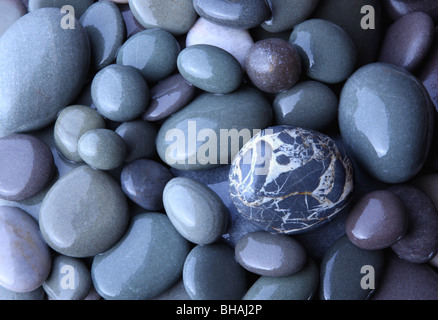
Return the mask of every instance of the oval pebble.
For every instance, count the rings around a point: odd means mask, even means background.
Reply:
[[[228,214],[227,210],[222,201],[213,191],[206,186],[192,179],[183,177],[175,177],[166,184],[163,193],[163,202],[166,213],[172,223],[181,235],[192,243],[204,245],[212,243],[218,240],[224,232],[227,224]]]
[[[54,174],[55,170],[54,158],[48,146],[38,138],[28,134],[13,134],[0,138],[0,198],[12,201],[19,201],[28,199],[37,194],[48,186]]]
[[[432,0],[413,1],[409,0],[388,0],[383,2],[384,6],[385,6],[385,10],[391,19],[397,20],[409,13],[418,11],[426,13],[433,18],[436,24],[438,21],[438,5],[436,1]]]
[[[122,237],[128,223],[128,205],[125,196],[117,182],[106,172],[93,169],[85,164],[72,170],[59,179],[47,193],[41,206],[39,219],[40,229],[44,239],[50,247],[61,254],[73,257],[90,257],[108,250]]]
[[[20,0],[6,0],[0,2],[0,38],[6,30],[16,21],[20,18],[27,13],[26,7],[24,5]]]
[[[273,233],[292,234],[309,231],[331,220],[349,204],[353,190],[353,167],[349,158],[342,149],[330,137],[317,132],[296,127],[282,126],[275,126],[263,130],[246,143],[234,159],[230,169],[229,180],[231,198],[241,216],[265,230]]]
[[[351,242],[360,248],[370,250],[377,250],[387,248],[391,246],[401,239],[405,235],[408,225],[408,219],[405,207],[401,199],[392,192],[384,190],[378,190],[367,194],[360,199],[349,212],[346,222],[346,234]]]
[[[413,12],[405,15],[390,26],[386,32],[380,52],[379,59],[380,62],[388,63],[402,67],[412,72],[425,60],[433,43],[434,35],[434,22],[430,16],[423,12]]]
[[[341,82],[347,79],[353,73],[357,60],[357,53],[354,43],[348,33],[334,23],[320,19],[311,19],[303,22],[294,27],[289,39],[289,42],[297,48],[300,54],[303,64],[303,71],[309,78],[326,83],[333,84]]]
[[[20,293],[33,291],[39,288],[49,275],[51,266],[51,257],[49,249],[39,233],[38,223],[30,216],[25,212],[18,208],[7,206],[0,206],[0,285],[6,289],[11,291]]]
[[[221,243],[215,243],[207,245],[198,245],[192,249],[188,255],[184,264],[183,275],[184,286],[188,294],[192,300],[240,300],[245,293],[247,282],[245,270],[235,261],[233,250],[225,244]]]
[[[163,209],[163,191],[166,185],[173,177],[172,173],[162,164],[152,160],[146,159],[139,159],[130,163],[124,167],[121,173],[121,187],[125,194],[136,204],[145,209],[152,211]]]
[[[235,90],[241,85],[243,78],[243,74],[241,66],[235,57],[226,51],[216,46],[203,44],[193,45],[182,50],[177,59],[177,66],[180,73],[186,80],[195,86],[207,92],[214,93],[229,93]]]
[[[276,93],[281,91],[290,89],[300,78],[302,70],[301,59],[298,50],[288,42],[284,40],[275,38],[271,38],[264,40],[258,41],[252,46],[245,59],[245,68],[248,76],[254,85],[262,91],[270,93]]]
[[[299,242],[289,236],[273,234],[265,231],[259,231],[246,234],[238,240],[235,249],[235,254],[237,262],[243,267],[250,272],[264,276],[279,277],[286,277],[298,272],[303,268],[306,263],[307,259],[306,251]]]
[[[190,244],[178,233],[163,213],[140,213],[133,217],[126,233],[120,241],[105,253],[95,256],[92,263],[91,274],[96,291],[106,300],[144,300],[154,298],[174,285],[181,276],[185,260],[190,250]]]

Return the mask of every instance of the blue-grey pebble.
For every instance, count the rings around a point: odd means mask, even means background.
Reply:
[[[149,87],[139,71],[135,67],[113,64],[104,68],[97,73],[93,79],[91,87],[91,91],[92,99],[99,113],[110,120],[118,122],[122,122],[134,120],[144,112],[149,102]]]
[[[302,59],[303,65],[303,72],[311,79],[330,84],[340,83],[348,78],[352,73],[356,65],[357,57],[357,51],[354,43],[348,33],[334,23],[321,19],[309,19],[295,26],[290,36],[289,40],[298,50]]]
[[[43,8],[25,15],[10,27],[0,38],[0,98],[0,131],[9,132],[20,132],[36,130],[46,127],[55,120],[59,111],[71,103],[79,93],[87,77],[90,58],[90,48],[87,33],[77,20],[75,29],[62,29],[61,22],[63,15],[58,8]],[[33,48],[30,52],[29,47]]]
[[[159,28],[154,28],[139,32],[127,40],[120,49],[117,55],[117,64],[131,66],[137,68],[148,83],[157,82],[171,75],[177,67],[177,57],[181,50],[180,46],[174,35],[167,31]]]
[[[227,225],[228,212],[220,197],[205,185],[189,178],[179,177],[175,177],[167,183],[163,191],[163,202],[166,213],[172,223],[181,235],[192,243],[204,245],[212,243],[218,240],[224,232]]]
[[[423,86],[417,78],[404,69],[392,65],[381,63],[373,63],[360,68],[348,79],[341,92],[338,117],[340,130],[345,145],[351,154],[367,172],[377,179],[387,183],[399,183],[407,181],[415,176],[421,169],[429,153],[433,124],[433,109],[431,101]]]
[[[312,259],[308,259],[304,267],[298,272],[292,275],[281,277],[261,276],[255,281],[242,298],[244,300],[310,300],[314,298],[317,292],[319,283],[319,269],[316,263]]]
[[[165,214],[152,212],[139,214],[132,218],[129,228],[121,240],[108,251],[93,258],[91,273],[96,291],[106,300],[142,300],[154,298],[172,287],[181,277],[184,263],[190,249],[190,243],[177,232]]]
[[[6,0],[0,2],[0,36],[16,21],[24,15],[28,13],[26,8],[22,1],[18,0]]]
[[[229,93],[235,90],[241,85],[243,78],[243,72],[240,64],[236,58],[225,50],[213,45],[201,44],[197,44],[186,48],[178,55],[177,64],[180,74],[189,82],[195,86],[207,92],[214,93]]]
[[[110,1],[98,1],[91,5],[80,18],[80,22],[86,30],[90,42],[91,56],[91,69],[94,71],[98,71],[112,63],[116,58],[117,52],[123,44],[126,38],[126,29],[124,20],[120,11],[116,4]]]
[[[89,6],[90,6],[95,2],[92,0],[77,0],[73,1],[69,0],[28,0],[28,11],[31,12],[41,8],[50,7],[62,8],[63,6],[68,5],[72,6],[74,9],[74,13],[77,19],[78,19],[82,16]]]
[[[45,296],[45,292],[42,286],[41,286],[34,290],[27,292],[17,292],[11,291],[7,289],[2,286],[0,286],[0,300],[4,301],[9,300],[23,300],[27,301],[36,300],[44,300]]]
[[[183,276],[184,285],[189,296],[194,300],[240,300],[246,291],[247,279],[246,271],[235,261],[233,249],[222,243],[216,243],[207,245],[198,245],[191,250],[184,263]]]
[[[86,298],[90,291],[92,286],[92,283],[90,271],[85,261],[81,259],[62,255],[58,255],[53,258],[50,275],[42,285],[50,300],[82,300]]]

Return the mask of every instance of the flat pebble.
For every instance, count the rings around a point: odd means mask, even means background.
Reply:
[[[238,300],[242,298],[245,293],[247,282],[245,270],[234,260],[234,251],[224,243],[216,243],[207,245],[198,245],[192,249],[188,255],[184,264],[183,275],[184,286],[191,299],[196,300]]]
[[[178,233],[164,214],[152,213],[144,213],[134,216],[127,231],[121,240],[108,251],[94,257],[91,272],[94,286],[98,293],[106,300],[144,300],[154,298],[172,287],[181,277],[185,260],[190,250],[190,244]]]
[[[66,174],[55,183],[48,192],[41,206],[39,219],[40,229],[44,239],[51,248],[62,254],[74,257],[90,257],[108,250],[122,237],[128,223],[128,205],[125,196],[117,182],[106,172],[93,169],[85,164]]]
[[[122,122],[134,120],[144,112],[149,102],[149,87],[139,71],[134,67],[115,64],[112,64],[99,71],[93,79],[91,89],[92,99],[99,113],[105,117],[113,121]]]
[[[259,231],[246,234],[238,240],[235,249],[236,260],[247,270],[253,273],[264,276],[279,277],[286,277],[298,272],[303,268],[307,261],[306,251],[298,241],[291,237],[286,235],[278,235],[263,231]]]
[[[280,125],[285,125],[294,126],[319,131],[324,131],[337,120],[338,110],[338,98],[331,88],[321,82],[309,80],[297,83],[291,88],[277,94],[272,102],[273,107],[275,124]]]
[[[241,66],[235,57],[226,51],[216,46],[203,44],[198,44],[186,48],[178,55],[177,66],[180,74],[189,82],[193,85],[207,92],[214,93],[229,93],[236,90],[241,84],[243,79],[243,74]]]
[[[78,152],[78,143],[81,136],[86,132],[93,129],[101,128],[105,128],[106,124],[104,119],[96,110],[84,105],[73,105],[65,108],[60,112],[55,122],[54,131],[54,138],[57,150],[68,160],[76,162],[81,162],[83,161]]]
[[[13,134],[0,138],[0,198],[13,201],[19,201],[28,199],[37,194],[47,187],[53,176],[55,171],[54,158],[48,146],[41,140],[29,134]]]
[[[153,158],[156,154],[155,141],[158,131],[157,127],[150,123],[140,119],[122,123],[117,127],[115,131],[123,140],[126,147],[126,156],[124,161],[128,163],[141,158]]]
[[[302,71],[301,57],[297,49],[285,40],[274,38],[264,40],[258,41],[252,46],[245,59],[245,69],[250,79],[255,86],[264,92],[273,93],[277,93],[281,91],[290,89],[300,78]]]
[[[93,4],[94,0],[77,0],[73,2],[69,0],[28,0],[28,8],[29,12],[37,10],[41,8],[52,7],[61,8],[66,5],[71,5],[74,9],[74,13],[77,19],[79,19],[87,9],[87,8]]]
[[[87,296],[91,289],[92,285],[91,275],[87,265],[83,260],[77,258],[69,257],[62,255],[58,255],[53,258],[50,275],[42,285],[50,300],[84,300]]]
[[[384,190],[379,190],[370,193],[361,198],[348,213],[348,217],[346,221],[346,233],[350,241],[362,249],[377,250],[387,248],[391,246],[401,239],[405,235],[408,225],[408,219],[405,207],[401,199],[392,192]]]
[[[6,30],[16,21],[20,18],[27,13],[26,8],[20,0],[7,0],[0,2],[0,38]]]
[[[417,78],[403,68],[383,63],[372,63],[359,69],[348,79],[341,92],[339,108],[339,125],[341,134],[347,148],[353,157],[374,177],[386,183],[402,183],[414,177],[420,170],[424,164],[429,151],[433,125],[432,106],[426,91]],[[416,108],[411,107],[416,104]]]
[[[337,214],[349,204],[353,190],[353,169],[351,161],[344,151],[329,137],[318,132],[290,126],[275,126],[263,130],[246,143],[234,159],[231,167],[229,176],[231,197],[237,209],[243,217],[267,231],[274,233],[292,234],[310,231],[334,218]]]
[[[39,233],[38,223],[29,215],[20,209],[14,207],[4,206],[0,206],[0,285],[8,290],[16,292],[29,292],[38,289],[46,279],[49,274],[51,266],[51,257],[49,249]]]
[[[345,235],[336,241],[325,254],[320,266],[321,280],[319,291],[319,296],[321,300],[365,300],[370,298],[374,292],[374,288],[378,288],[378,280],[380,279],[384,263],[384,254],[382,250],[366,250],[356,247]],[[364,284],[367,274],[370,276],[369,283]]]
[[[227,225],[228,212],[221,199],[210,189],[206,186],[192,179],[181,177],[175,177],[167,183],[162,194],[165,211],[172,223],[181,235],[192,243],[204,245],[213,243],[218,240],[224,232]]]
[[[433,18],[435,23],[438,22],[438,4],[433,0],[412,1],[408,0],[388,0],[383,2],[386,11],[391,19],[396,20],[400,19],[400,18],[409,13],[417,11],[426,13]]]
[[[432,201],[428,195],[416,186],[407,184],[390,186],[388,190],[396,194],[401,199],[405,206],[408,219],[408,227],[405,236],[392,246],[392,250],[402,259],[415,263],[423,263],[428,261],[433,258],[438,251],[438,213]]]
[[[433,43],[434,35],[434,22],[430,16],[422,12],[413,12],[407,14],[392,24],[386,32],[380,52],[379,61],[396,65],[404,68],[412,72],[425,60]]]
[[[289,40],[299,51],[303,64],[303,73],[312,79],[331,84],[342,82],[348,78],[354,70],[357,60],[357,53],[354,43],[348,33],[334,23],[320,19],[311,19],[303,22],[294,27]]]
[[[117,55],[117,64],[135,67],[142,75],[145,80],[149,83],[156,82],[164,79],[172,74],[176,68],[178,55],[181,51],[180,46],[175,37],[167,31],[158,28],[154,28],[143,31],[137,33],[127,40],[120,49]]]
[[[281,277],[261,276],[256,280],[245,294],[242,300],[310,300],[315,297],[318,289],[319,281],[319,270],[317,265],[313,260],[309,259],[300,271],[289,276]]]
[[[167,183],[174,177],[167,167],[153,160],[145,159],[139,159],[130,163],[124,167],[121,173],[121,187],[124,192],[134,203],[147,210],[153,211],[163,209],[163,191]]]

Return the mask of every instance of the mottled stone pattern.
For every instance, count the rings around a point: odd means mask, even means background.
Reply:
[[[314,228],[329,220],[348,205],[353,189],[353,168],[350,160],[343,150],[339,148],[331,138],[318,132],[290,126],[276,126],[263,130],[244,146],[234,160],[230,170],[230,194],[235,205],[243,216],[270,232],[288,234],[301,233]]]

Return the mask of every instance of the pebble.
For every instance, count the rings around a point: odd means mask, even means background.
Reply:
[[[99,71],[93,79],[91,89],[92,100],[96,107],[98,112],[107,118],[113,121],[120,122],[130,121],[135,119],[141,115],[145,110],[148,104],[150,95],[148,86],[146,82],[139,71],[133,67],[115,64],[112,64]]]
[[[420,64],[425,60],[433,43],[434,35],[434,23],[431,17],[425,13],[421,12],[413,12],[405,15],[390,26],[386,32],[380,51],[379,60],[381,62],[388,63],[402,67],[411,72],[417,69]]]
[[[357,60],[357,51],[351,37],[339,26],[331,22],[320,19],[309,19],[295,26],[290,36],[289,42],[295,46],[299,52],[303,63],[303,72],[311,79],[330,84],[335,84],[345,80],[353,73]]]
[[[7,0],[0,2],[0,38],[6,30],[16,21],[20,18],[27,13],[26,8],[20,0]]]
[[[118,51],[126,39],[126,27],[123,18],[119,9],[113,2],[107,1],[99,1],[91,5],[80,18],[80,22],[84,27],[87,33],[90,42],[91,56],[91,69],[94,71],[98,71],[111,64],[115,60]]]
[[[244,68],[244,64],[245,58],[254,42],[249,31],[246,29],[238,29],[216,24],[204,18],[200,17],[187,34],[186,39],[186,47],[199,44],[204,44],[216,46],[228,52],[238,60],[242,68]]]
[[[229,164],[240,147],[253,135],[254,131],[269,126],[272,120],[272,108],[270,103],[260,91],[249,87],[243,87],[231,93],[218,95],[210,93],[202,93],[185,107],[164,121],[159,130],[156,141],[158,154],[165,163],[173,168],[185,170],[194,170],[214,168],[222,164]],[[228,146],[221,146],[221,130],[234,138]],[[243,135],[243,142],[236,140],[238,132]],[[230,131],[233,129],[238,131]]]
[[[247,278],[246,271],[234,260],[234,251],[224,243],[215,243],[207,245],[198,245],[193,248],[188,255],[185,261],[183,271],[183,278],[185,289],[192,300],[240,300],[245,293],[247,284]]]
[[[177,59],[177,65],[179,72],[188,82],[204,91],[212,93],[229,93],[236,90],[241,84],[243,79],[243,73],[240,65],[236,58],[226,51],[216,46],[203,44],[193,45],[182,50]]]
[[[426,60],[417,72],[419,79],[426,89],[431,99],[436,110],[438,110],[438,27],[435,27],[434,32],[434,38],[432,47]]]
[[[273,234],[265,231],[259,231],[246,234],[238,240],[235,249],[235,255],[238,263],[247,270],[258,275],[274,277],[286,277],[298,272],[303,268],[307,261],[307,255],[305,250],[300,243],[290,236]]]
[[[9,300],[23,300],[27,301],[36,300],[44,300],[45,296],[45,292],[43,288],[41,286],[36,289],[29,292],[16,292],[8,290],[0,285],[0,300],[4,301]]]
[[[38,224],[30,215],[18,208],[7,206],[0,206],[0,285],[8,290],[21,293],[33,291],[39,288],[49,275],[51,264],[51,258],[49,249],[41,237],[39,231]]]
[[[122,171],[120,180],[122,189],[127,196],[135,203],[146,210],[154,211],[163,209],[163,191],[167,183],[174,177],[167,167],[156,161],[147,159],[137,159],[124,167]]]
[[[161,81],[150,89],[150,101],[148,107],[141,117],[146,121],[156,121],[163,120],[184,107],[190,102],[192,101],[196,94],[196,88],[184,79],[184,77],[177,73]]]
[[[419,188],[413,185],[407,184],[389,186],[388,190],[396,194],[401,199],[405,206],[408,220],[408,227],[405,236],[392,246],[392,250],[402,259],[415,263],[423,263],[428,261],[433,258],[438,251],[438,213],[432,201],[428,195]]]
[[[88,131],[82,135],[78,142],[78,153],[83,161],[94,168],[102,170],[109,170],[114,169],[123,164],[126,154],[126,147],[122,138],[113,130],[100,128],[101,129],[93,129]]]
[[[428,14],[433,18],[435,23],[438,22],[438,4],[433,0],[414,1],[402,0],[389,0],[384,2],[385,10],[389,16],[393,20],[397,20],[409,13],[417,11],[424,12]]]
[[[93,129],[105,128],[106,124],[104,118],[95,110],[87,106],[81,105],[73,105],[65,108],[59,113],[54,126],[54,137],[57,150],[68,160],[76,162],[81,162],[83,161],[78,152],[78,143],[81,136],[86,132]]]
[[[294,126],[317,131],[324,131],[337,120],[338,112],[338,97],[330,87],[320,82],[311,80],[307,80],[298,83],[288,90],[278,93],[275,97],[272,104],[274,113],[274,120],[277,125],[285,125]]]
[[[133,217],[129,227],[121,240],[108,251],[93,258],[91,274],[96,291],[106,300],[144,300],[153,298],[161,294],[173,286],[181,276],[185,260],[190,250],[190,244],[178,233],[164,214],[151,212],[139,214]]]
[[[66,174],[57,181],[47,193],[41,206],[39,217],[40,230],[44,239],[51,248],[64,255],[78,258],[94,256],[109,249],[121,238],[125,231],[128,223],[128,206],[125,196],[119,186],[107,172],[93,169],[87,165],[82,165]]]
[[[270,10],[267,4],[264,0],[245,0],[239,1],[217,0],[193,0],[193,5],[199,16],[217,24],[238,29],[249,29],[258,26],[270,16]]]
[[[13,201],[19,201],[28,199],[42,191],[51,182],[55,169],[54,160],[51,152],[47,145],[39,139],[29,134],[13,134],[0,138],[0,198]]]
[[[370,298],[374,292],[374,288],[378,288],[378,280],[380,279],[384,264],[384,252],[381,250],[367,250],[359,248],[352,243],[345,235],[336,241],[325,254],[321,263],[320,269],[321,275],[320,281],[319,296],[321,300],[366,300]],[[366,282],[368,275],[369,279]]]
[[[128,39],[134,35],[135,34],[142,31],[146,30],[136,19],[132,13],[132,12],[129,6],[128,1],[126,1],[126,2],[118,4],[118,7],[121,13],[125,23],[126,29],[126,38]]]
[[[219,240],[227,225],[228,212],[221,199],[213,191],[203,184],[189,178],[179,177],[175,177],[167,183],[162,193],[164,206],[167,215],[174,226],[183,237],[195,244],[204,245],[210,244]]]
[[[245,59],[245,67],[248,77],[256,87],[265,92],[272,93],[277,93],[281,91],[290,89],[300,78],[302,70],[301,58],[298,50],[287,41],[275,38],[271,38],[265,40],[257,41],[251,48]]]
[[[54,300],[84,300],[88,295],[92,286],[92,282],[90,272],[86,263],[82,260],[77,258],[69,257],[62,255],[58,255],[53,258],[50,275],[42,285],[49,299]]]
[[[311,300],[315,298],[318,288],[320,275],[317,264],[313,260],[309,259],[300,271],[289,276],[280,277],[262,276],[256,280],[242,298],[242,300]]]
[[[57,8],[43,8],[25,15],[10,27],[0,38],[0,98],[0,131],[15,133],[41,129],[45,127],[55,120],[59,111],[68,105],[79,94],[87,75],[89,60],[89,47],[87,34],[84,28],[78,22],[75,28],[67,32],[59,26],[63,16]],[[51,32],[41,32],[41,30],[51,30]],[[21,75],[17,79],[16,75]],[[30,46],[33,50],[29,51]]]
[[[332,219],[349,204],[353,190],[353,169],[351,161],[345,153],[330,137],[317,132],[296,127],[282,126],[274,126],[261,131],[245,144],[234,159],[229,173],[230,193],[235,206],[243,217],[267,231],[274,233],[293,234],[309,231]]]
[[[117,64],[135,67],[142,75],[145,80],[149,83],[160,81],[171,75],[175,71],[177,64],[177,58],[181,50],[180,46],[175,37],[167,31],[157,28],[142,31],[135,34],[124,43],[117,55]]]
[[[312,13],[318,5],[319,0],[299,1],[301,0],[267,0],[271,11],[271,17],[262,23],[261,26],[263,28],[267,31],[273,33],[287,31],[292,30],[294,26],[295,26],[309,18]]]
[[[74,9],[74,13],[77,19],[81,17],[87,9],[89,7],[93,4],[94,0],[77,0],[73,2],[69,0],[28,0],[28,11],[31,12],[37,10],[41,8],[52,7],[61,8],[66,5],[71,5]]]
[[[405,182],[414,177],[421,169],[428,155],[433,127],[431,102],[424,88],[416,77],[404,69],[392,65],[381,63],[372,63],[357,70],[347,81],[341,92],[339,107],[339,125],[341,134],[347,148],[353,157],[374,177],[386,183],[400,183]],[[417,108],[412,108],[413,104]]]
[[[438,174],[436,173],[429,173],[427,174],[423,174],[417,177],[413,180],[411,182],[412,184],[420,189],[425,193],[427,194],[434,204],[435,208],[438,208],[438,194],[436,191],[438,187]]]
[[[346,234],[351,242],[360,248],[370,250],[377,250],[390,247],[398,241],[405,235],[408,225],[408,219],[405,207],[401,199],[392,192],[384,190],[380,190],[369,193],[360,199],[349,212],[346,222]]]
[[[146,29],[157,28],[163,29],[177,36],[188,32],[195,22],[196,22],[197,16],[196,12],[193,6],[192,0],[182,0],[178,1],[170,0],[132,0],[128,2],[134,16]]]

